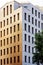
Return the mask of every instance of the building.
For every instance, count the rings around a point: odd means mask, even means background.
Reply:
[[[43,30],[43,12],[38,8],[30,3],[19,3],[15,1],[11,1],[13,2],[6,3],[3,7],[0,8],[0,65],[36,65],[34,64],[33,63],[33,58],[32,60],[33,54],[34,50],[35,52],[34,48],[35,44],[34,43],[34,36],[36,32],[41,32],[39,31]]]

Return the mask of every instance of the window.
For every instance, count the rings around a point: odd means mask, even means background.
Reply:
[[[27,62],[27,56],[25,56],[25,62]]]
[[[30,54],[30,46],[28,46],[28,51]]]
[[[32,16],[32,24],[34,24],[34,18]]]
[[[34,43],[34,37],[32,37],[32,43]]]
[[[26,18],[27,14],[25,12],[24,14],[24,20],[26,20]]]
[[[10,53],[12,53],[12,47],[10,47]]]
[[[10,27],[10,33],[12,33],[12,27]]]
[[[43,14],[41,14],[41,18],[43,21]]]
[[[32,14],[34,14],[34,8],[32,8]]]
[[[9,53],[9,49],[7,47],[7,55]]]
[[[34,47],[32,47],[32,53],[34,53]]]
[[[3,41],[4,47],[5,45],[5,38]]]
[[[28,36],[28,41],[30,44],[30,36]]]
[[[16,46],[14,46],[14,54],[16,51]]]
[[[2,59],[0,60],[1,64],[2,65]]]
[[[28,57],[28,61],[30,64],[30,57]]]
[[[18,53],[20,50],[20,46],[18,44],[17,48],[18,46]]]
[[[7,37],[7,44],[9,44],[9,39]]]
[[[16,20],[16,15],[14,15],[14,23]]]
[[[28,15],[28,22],[30,22],[30,15]]]
[[[17,24],[18,32],[20,27],[20,26],[21,25]]]
[[[35,29],[35,33],[37,33],[37,29]]]
[[[5,49],[3,50],[4,52],[4,56],[5,54]]]
[[[7,16],[8,14],[8,5],[7,7]]]
[[[12,43],[12,37],[10,37],[10,43]]]
[[[2,40],[0,40],[0,46],[2,46]]]
[[[4,33],[4,37],[5,35],[5,30],[3,31]]]
[[[12,57],[10,57],[10,63],[12,63]]]
[[[16,63],[16,57],[14,57],[14,63]]]
[[[9,58],[7,58],[7,64],[9,64]]]
[[[38,21],[38,26],[40,29],[40,21]]]
[[[0,26],[2,29],[2,22],[0,22]]]
[[[19,19],[19,12],[17,15],[18,21]]]
[[[10,5],[10,13],[12,13],[12,5]]]
[[[26,32],[26,30],[27,26],[25,22],[24,27]]]
[[[5,7],[3,10],[3,15],[5,18]]]
[[[7,19],[7,26],[9,23],[9,19]]]
[[[10,17],[10,23],[12,23],[12,17]]]
[[[2,38],[2,31],[0,31],[0,34]]]
[[[17,38],[18,36],[18,42],[20,39],[20,35],[18,33]]]
[[[21,57],[17,56],[17,62],[20,62],[20,58]]]
[[[27,46],[26,44],[24,50],[25,48],[25,53],[27,50]]]
[[[32,26],[32,34],[34,34],[34,28]]]
[[[8,27],[7,30],[7,36],[9,32],[9,31]]]
[[[16,36],[14,36],[14,42],[16,42]]]
[[[5,58],[4,60],[4,65],[5,63]]]
[[[35,16],[37,16],[37,10],[35,10]]]
[[[0,53],[2,57],[2,50],[0,50]]]
[[[5,20],[3,20],[4,24],[3,24],[5,27]]]
[[[16,30],[16,25],[14,25],[14,33]]]
[[[28,25],[28,32],[30,32],[30,25]]]
[[[40,18],[40,12],[38,12],[38,18]]]
[[[27,35],[25,33],[24,35],[24,39],[26,42],[27,38]]]
[[[37,19],[35,19],[35,26],[37,26]]]

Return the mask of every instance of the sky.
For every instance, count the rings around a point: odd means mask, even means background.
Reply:
[[[43,0],[15,0],[16,1],[21,2],[19,3],[24,2],[29,2],[33,4],[34,5],[36,5],[43,6]],[[14,1],[12,0],[0,0],[0,8],[6,3],[12,1]]]

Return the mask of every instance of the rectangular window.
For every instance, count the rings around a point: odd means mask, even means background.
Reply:
[[[14,54],[16,51],[16,46],[14,46]]]
[[[25,12],[24,15],[24,20],[28,19],[26,18],[27,14]]]
[[[3,15],[5,18],[5,7],[3,10]]]
[[[3,26],[5,26],[5,20],[3,20],[3,24],[4,22]]]
[[[12,53],[12,47],[10,47],[10,53]]]
[[[4,33],[4,37],[5,35],[5,30],[3,31]]]
[[[10,27],[10,33],[12,33],[12,27]]]
[[[8,14],[8,5],[7,7],[7,16]]]
[[[9,54],[9,49],[7,47],[7,54]]]
[[[34,8],[32,8],[32,14],[34,14]]]
[[[24,50],[25,48],[25,53],[27,50],[27,46],[26,44]]]
[[[30,64],[30,57],[28,57],[28,61]]]
[[[7,64],[9,64],[9,58],[7,58]]]
[[[14,63],[16,63],[16,57],[14,57]]]
[[[24,27],[26,32],[26,30],[27,26],[25,22]]]
[[[34,24],[34,18],[32,16],[32,24]]]
[[[41,14],[41,20],[43,20],[43,14]]]
[[[14,15],[14,23],[16,20],[16,15]]]
[[[37,29],[35,29],[35,33],[37,33]]]
[[[2,57],[2,50],[0,50],[0,53]]]
[[[27,62],[27,56],[25,56],[25,62]]]
[[[1,65],[2,65],[2,58],[0,61]]]
[[[5,54],[5,49],[3,50],[4,52],[4,56]]]
[[[18,21],[19,19],[19,12],[17,15]]]
[[[12,43],[12,37],[10,37],[10,43]]]
[[[38,12],[38,18],[40,18],[40,12]]]
[[[12,63],[12,57],[10,57],[10,63]]]
[[[0,31],[0,34],[2,38],[2,31]]]
[[[7,37],[7,46],[9,43],[9,39]]]
[[[40,21],[38,21],[38,26],[40,29]]]
[[[20,62],[20,56],[17,56],[17,62]]]
[[[20,28],[20,27],[19,23],[18,25],[17,23],[18,32]]]
[[[14,42],[16,42],[16,36],[14,36]]]
[[[4,60],[4,65],[5,63],[5,58]]]
[[[7,26],[9,23],[9,19],[7,19]]]
[[[2,29],[2,22],[0,22],[0,26]]]
[[[37,10],[35,10],[35,16],[37,16]]]
[[[34,28],[32,26],[32,34],[34,34]]]
[[[7,36],[9,32],[9,31],[8,27],[7,30]]]
[[[37,26],[37,19],[35,19],[35,26]]]
[[[25,42],[27,39],[27,35],[25,33],[24,38]]]
[[[10,13],[12,13],[12,5],[10,5]]]
[[[30,15],[28,15],[28,22],[30,22]]]
[[[28,46],[28,51],[30,54],[30,46]]]
[[[20,35],[18,33],[17,38],[18,36],[18,42],[20,39]]]
[[[34,37],[32,37],[32,45],[34,42]]]
[[[34,47],[32,47],[32,53],[34,53]]]
[[[30,44],[30,36],[28,36],[28,41]]]
[[[28,25],[28,32],[30,32],[30,25]]]
[[[12,23],[12,17],[10,17],[10,23]]]
[[[16,30],[16,25],[14,25],[14,33]]]
[[[0,40],[0,46],[2,46],[2,40]]]
[[[5,45],[5,38],[3,41],[4,47]]]
[[[18,46],[18,53],[20,50],[20,46],[18,44],[17,48]]]

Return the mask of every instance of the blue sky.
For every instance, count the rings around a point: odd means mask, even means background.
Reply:
[[[17,0],[15,1],[22,2],[29,2],[35,5],[43,6],[43,0]],[[7,2],[12,1],[14,0],[0,0],[0,7],[1,7]]]

